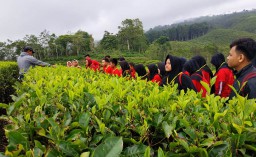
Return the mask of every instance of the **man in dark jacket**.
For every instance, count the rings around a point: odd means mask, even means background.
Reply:
[[[256,43],[253,39],[249,38],[242,38],[234,41],[230,44],[230,50],[229,55],[227,58],[227,62],[229,67],[233,68],[235,71],[236,79],[233,85],[233,86],[239,95],[243,96],[248,96],[248,99],[255,98],[256,98],[256,68],[253,66],[251,61],[253,60],[256,54]],[[235,96],[235,92],[233,91],[232,90],[230,97],[231,98]]]

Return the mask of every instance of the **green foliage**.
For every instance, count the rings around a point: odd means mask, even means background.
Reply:
[[[255,33],[255,21],[256,11],[255,9],[250,11],[246,10],[245,10],[241,12],[235,12],[230,14],[226,14],[213,16],[205,16],[196,18],[191,20],[187,20],[183,22],[172,24],[173,25],[158,26],[152,29],[151,29],[145,33],[149,42],[151,43],[157,39],[161,36],[167,36],[172,41],[185,41],[197,38],[206,34],[210,31],[216,29],[235,29],[241,31],[245,31],[253,33]]]
[[[195,39],[188,41],[170,41],[168,46],[165,47],[168,47],[163,49],[161,45],[154,43],[150,45],[146,52],[146,55],[152,59],[158,59],[163,60],[164,57],[169,53],[174,55],[177,56],[188,58],[190,58],[196,55],[201,55],[206,58],[207,62],[209,63],[211,58],[214,53],[219,52],[223,52],[227,57],[229,50],[229,44],[234,40],[243,37],[249,37],[255,39],[256,39],[256,35],[252,33],[241,31],[234,30],[230,29],[216,29],[211,31],[205,35]],[[163,51],[166,49],[168,51]]]
[[[100,42],[100,48],[103,50],[113,50],[118,49],[118,40],[117,36],[109,33],[110,32],[105,31],[103,38]]]
[[[252,15],[250,16],[249,16],[245,18],[241,19],[241,21],[240,21],[236,24],[232,26],[232,28],[238,30],[245,31],[253,33],[256,33],[256,25],[255,27],[256,19],[256,15]]]
[[[14,83],[17,81],[18,77],[18,68],[17,63],[13,62],[0,62],[0,85],[1,83],[0,90],[0,103],[7,103],[11,102],[11,98],[10,95],[14,94],[15,90],[13,87]]]
[[[119,31],[117,35],[118,37],[121,50],[134,51],[140,52],[144,52],[145,51],[147,46],[146,39],[145,35],[144,34],[142,22],[138,19],[125,19],[122,23],[121,22],[122,26],[119,26]]]
[[[208,23],[204,22],[200,22],[202,23],[184,24],[175,24],[172,26],[168,27],[162,27],[165,29],[160,29],[157,27],[146,32],[145,34],[149,42],[151,43],[157,40],[163,36],[165,36],[170,39],[168,40],[175,41],[184,41],[193,39],[201,36],[207,33],[211,28]]]
[[[8,114],[7,118],[10,124],[6,126],[6,135],[9,140],[5,155],[10,156],[90,156],[144,156],[236,156],[240,155],[247,156],[255,156],[256,135],[255,122],[256,104],[255,100],[248,100],[242,97],[234,98],[228,101],[212,94],[202,98],[201,94],[190,90],[186,93],[177,91],[176,86],[168,86],[160,87],[154,83],[138,79],[132,80],[115,77],[84,69],[70,68],[58,66],[57,68],[45,67],[39,67],[32,69],[26,74],[23,82],[16,84],[17,96],[13,96],[14,102],[9,106],[2,105],[7,108]]]

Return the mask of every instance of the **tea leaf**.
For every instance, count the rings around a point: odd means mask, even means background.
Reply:
[[[164,131],[166,137],[169,138],[172,133],[172,132],[174,129],[175,128],[171,125],[169,125],[165,120],[162,124],[162,127]]]
[[[145,157],[150,157],[150,147],[148,146],[145,151],[144,156]]]
[[[162,149],[159,147],[158,152],[158,157],[165,157],[165,155]]]
[[[108,138],[95,149],[92,155],[94,157],[118,157],[122,151],[123,147],[123,141],[121,137],[110,137]]]

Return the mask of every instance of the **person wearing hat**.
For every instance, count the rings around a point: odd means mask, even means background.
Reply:
[[[233,86],[238,94],[245,97],[248,96],[247,98],[249,99],[256,98],[256,68],[252,65],[252,61],[255,57],[256,53],[256,41],[250,38],[242,38],[234,41],[230,44],[230,51],[228,56],[227,59],[228,66],[234,69],[235,71],[236,80],[234,82]],[[234,91],[232,91],[230,95],[230,99],[236,95]]]
[[[22,80],[24,76],[24,74],[28,71],[31,66],[34,67],[35,65],[42,66],[51,66],[51,64],[38,60],[34,57],[33,56],[33,55],[35,52],[32,47],[28,46],[25,46],[23,50],[23,53],[22,51],[19,57],[18,55],[17,61],[19,69],[19,80]]]

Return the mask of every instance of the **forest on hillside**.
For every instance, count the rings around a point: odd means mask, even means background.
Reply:
[[[164,36],[168,37],[170,41],[185,41],[193,39],[204,35],[210,31],[214,29],[220,29],[218,28],[229,29],[234,29],[242,31],[246,31],[252,33],[256,33],[256,10],[253,10],[249,11],[245,10],[241,12],[235,12],[231,14],[218,15],[212,16],[206,16],[200,17],[193,19],[187,20],[183,22],[170,25],[161,26],[157,26],[153,28],[152,28],[145,33],[147,38],[149,42],[152,42],[159,38],[159,37]]]
[[[169,53],[181,56],[188,57],[197,54],[207,56],[218,51],[226,51],[230,42],[236,38],[245,37],[250,37],[256,39],[256,10],[246,11],[229,14],[202,17],[186,20],[184,22],[163,26],[158,26],[147,31],[144,30],[142,21],[139,19],[126,19],[122,21],[120,26],[118,26],[118,33],[115,34],[105,30],[103,37],[97,44],[94,40],[92,35],[88,32],[80,30],[74,33],[65,34],[59,36],[46,30],[42,31],[39,35],[27,35],[22,39],[14,41],[9,40],[0,42],[0,60],[15,60],[16,56],[19,55],[25,45],[29,45],[33,47],[37,53],[34,55],[39,59],[56,58],[68,56],[80,56],[89,53],[93,54],[108,53],[128,53],[138,54],[149,57],[151,59],[163,60],[164,56]]]

